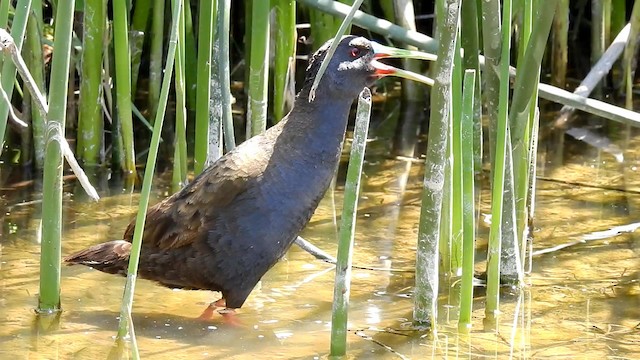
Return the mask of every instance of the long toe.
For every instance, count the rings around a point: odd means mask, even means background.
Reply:
[[[215,311],[218,307],[214,304],[216,303],[212,303],[208,305],[208,306],[197,319],[197,320],[204,321],[208,321],[212,319]]]

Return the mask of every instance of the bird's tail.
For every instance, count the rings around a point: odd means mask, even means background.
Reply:
[[[70,265],[78,264],[88,266],[100,271],[108,273],[125,275],[127,270],[130,255],[131,243],[123,240],[117,240],[95,245],[64,258],[64,262]]]

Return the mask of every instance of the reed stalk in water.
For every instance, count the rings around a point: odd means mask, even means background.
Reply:
[[[416,277],[414,301],[414,324],[435,326],[437,314],[438,274],[439,261],[438,248],[444,179],[449,129],[451,118],[451,87],[454,57],[456,50],[456,42],[460,16],[460,2],[452,0],[441,0],[436,2],[437,9],[438,43],[438,59],[435,64],[435,82],[431,94],[431,110],[424,180],[416,256]]]
[[[275,54],[274,77],[274,88],[273,109],[276,122],[281,120],[287,112],[286,105],[287,98],[294,96],[291,86],[295,73],[296,38],[297,38],[296,27],[296,2],[293,0],[275,0],[274,5],[276,20]]]
[[[210,143],[210,149],[215,147],[218,142],[219,133],[217,132],[221,125],[224,135],[224,146],[227,152],[235,148],[235,140],[231,106],[229,53],[230,54],[229,42],[230,32],[230,12],[231,0],[218,0],[216,31],[214,40],[217,51],[215,62],[217,68],[215,82],[217,85],[212,96],[213,102],[220,105],[215,107],[215,111],[212,117],[218,124],[210,127],[211,135],[209,139]],[[212,156],[209,160],[214,160]]]
[[[177,53],[175,59],[175,81],[174,86],[176,94],[176,106],[175,129],[173,170],[172,175],[172,191],[177,191],[185,185],[187,177],[187,146],[186,133],[187,111],[186,107],[185,54],[185,11],[181,11],[179,20]],[[175,2],[181,0],[171,0]]]
[[[151,7],[151,0],[136,0],[133,5],[133,12],[130,29],[131,35],[131,81],[132,94],[136,92],[139,69],[141,62],[144,40],[148,32],[147,31]]]
[[[138,211],[132,243],[126,281],[120,313],[118,332],[118,338],[125,338],[131,330],[131,312],[136,281],[143,234],[151,189],[156,163],[161,132],[172,79],[177,43],[182,1],[173,1],[172,10],[172,17],[169,44],[160,94],[153,132],[146,164]]]
[[[251,7],[251,38],[250,47],[248,89],[247,112],[246,120],[247,122],[246,137],[247,139],[265,131],[267,118],[269,64],[270,14],[270,1],[253,1]]]
[[[524,2],[531,6],[525,10],[525,18],[530,17],[530,23],[535,24],[529,31],[523,31],[523,33],[531,33],[529,38],[521,42],[521,46],[525,47],[519,61],[509,116],[509,125],[511,129],[511,138],[513,153],[514,187],[516,202],[516,222],[517,236],[521,244],[521,249],[525,248],[529,212],[528,191],[531,187],[530,182],[535,181],[535,177],[529,178],[530,168],[535,160],[530,158],[532,146],[535,140],[533,135],[538,104],[538,88],[540,69],[542,59],[558,2],[553,0],[545,3],[544,7],[549,6],[550,11],[544,11],[540,8],[534,8],[532,3]],[[523,254],[518,251],[520,263],[517,279],[521,284],[523,278]]]
[[[471,326],[471,322],[473,298],[473,281],[475,261],[475,222],[474,169],[473,165],[475,144],[474,143],[475,101],[476,97],[474,93],[476,89],[475,83],[476,79],[475,70],[465,70],[462,100],[461,121],[459,128],[460,144],[460,159],[456,167],[460,168],[462,187],[462,274],[460,289],[460,313],[458,321],[458,331],[469,333]]]
[[[136,171],[132,116],[131,101],[131,60],[129,44],[128,23],[128,8],[124,2],[116,0],[113,4],[113,9],[114,17],[113,22],[114,44],[114,53],[116,84],[116,93],[117,115],[120,126],[124,155],[124,162],[122,165],[122,171],[129,176],[134,176]]]
[[[18,0],[15,9],[10,33],[18,50],[21,51],[24,40],[23,41],[26,30],[27,22],[31,6],[31,0]],[[1,73],[0,86],[6,93],[10,102],[13,92],[16,75],[16,66],[10,61],[5,61],[2,67]],[[0,145],[4,144],[4,140],[10,103],[0,107]],[[8,16],[9,11],[8,7],[0,9],[2,17]],[[0,146],[0,154],[4,147]],[[6,23],[7,19],[0,19]],[[2,3],[10,3],[8,0]]]
[[[103,119],[101,99],[102,77],[102,61],[106,22],[106,0],[87,0],[84,7],[82,59],[81,63],[82,73],[80,84],[80,95],[78,121],[76,156],[86,164],[95,166],[101,164],[102,160],[100,157],[103,152]]]
[[[42,239],[40,269],[40,293],[38,307],[38,313],[50,313],[60,311],[60,276],[61,254],[62,208],[62,179],[63,173],[61,144],[64,139],[64,126],[66,117],[72,34],[73,17],[75,0],[61,0],[57,2],[56,13],[56,20],[54,38],[54,50],[51,68],[49,107],[47,118],[46,151],[43,178],[43,202]]]
[[[42,7],[42,0],[32,0],[32,14],[28,20],[27,29],[26,48],[27,46],[26,59],[29,70],[33,77],[35,86],[45,93],[45,71],[44,56],[41,35],[41,29],[43,28]],[[42,169],[44,165],[45,143],[45,123],[46,117],[40,111],[37,104],[37,100],[34,96],[30,94],[31,102],[31,133],[33,138],[34,154],[34,162],[36,169]]]
[[[508,123],[508,111],[509,83],[508,79],[510,52],[511,34],[511,16],[512,4],[510,0],[505,0],[502,5],[501,40],[502,47],[499,53],[497,73],[498,79],[498,106],[495,142],[494,165],[492,176],[491,207],[491,224],[487,258],[487,299],[485,313],[487,326],[491,327],[496,323],[499,305],[500,268],[503,234],[503,216],[504,194],[506,178],[509,174],[506,173],[507,162],[511,160],[507,156],[507,147],[509,142]]]
[[[197,75],[195,127],[194,162],[194,174],[200,174],[208,164],[207,161],[209,150],[209,144],[210,124],[210,117],[213,116],[210,106],[212,66],[213,31],[215,22],[217,17],[215,10],[218,1],[204,1],[199,9],[198,32],[198,52],[196,69]]]
[[[346,352],[346,342],[351,271],[353,247],[358,199],[370,117],[371,107],[371,91],[366,87],[359,97],[352,145],[345,183],[343,209],[341,220],[336,266],[331,333],[331,356],[344,356]]]
[[[149,59],[149,89],[148,94],[149,116],[152,122],[155,118],[157,105],[163,76],[162,72],[163,66],[164,36],[165,0],[153,0],[152,8],[151,27],[150,36],[151,34],[151,41]]]

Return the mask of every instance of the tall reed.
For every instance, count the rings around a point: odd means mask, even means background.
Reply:
[[[32,10],[27,26],[27,65],[34,79],[34,85],[46,93],[45,84],[45,69],[43,48],[41,40],[42,36],[41,32],[43,28],[42,7],[42,0],[32,0]],[[42,169],[44,165],[45,143],[45,118],[38,109],[37,101],[31,94],[31,132],[33,140],[34,154],[34,161],[36,169]]]
[[[16,4],[10,33],[18,50],[22,49],[28,18],[31,7],[31,0],[18,0]],[[12,97],[16,75],[16,66],[10,61],[5,61],[0,72],[1,77],[0,81],[0,85],[7,95],[9,101]],[[7,121],[7,117],[9,113],[9,104],[6,106],[0,106],[0,144],[4,143]],[[1,11],[7,13],[2,15],[8,17],[9,6]],[[6,23],[7,19],[0,19]],[[2,145],[0,152],[1,153],[4,147]],[[2,3],[10,3],[8,0]]]
[[[146,164],[144,177],[132,243],[123,298],[121,306],[118,331],[118,338],[125,338],[132,330],[131,313],[137,275],[140,254],[148,204],[156,163],[161,132],[171,84],[178,39],[178,31],[183,1],[174,0],[172,6],[172,16],[169,43],[159,99],[151,142]],[[140,357],[134,353],[133,357]]]
[[[270,27],[269,19],[271,6],[269,1],[253,1],[251,8],[251,33],[248,94],[247,111],[247,120],[246,139],[264,132],[266,128],[268,96],[267,94],[269,73],[269,49]]]
[[[461,121],[459,128],[461,147],[456,167],[460,167],[462,187],[462,236],[463,240],[462,259],[462,275],[460,289],[460,312],[458,322],[458,329],[463,332],[470,332],[471,322],[473,298],[473,280],[475,264],[475,222],[474,169],[473,165],[475,144],[474,145],[475,115],[476,110],[474,103],[476,99],[475,92],[476,88],[475,84],[476,78],[475,70],[465,70],[462,100]]]
[[[83,42],[81,68],[82,72],[80,87],[80,106],[78,120],[78,129],[76,155],[87,165],[97,165],[102,163],[101,155],[103,151],[103,119],[101,99],[102,79],[102,66],[103,46],[105,39],[106,17],[106,0],[89,0],[85,2],[83,17]]]
[[[185,13],[184,9],[189,6],[185,6],[180,13],[178,32],[178,40],[177,53],[175,59],[175,80],[174,85],[176,100],[175,135],[174,144],[174,156],[172,178],[172,187],[173,191],[177,191],[185,185],[187,177],[187,146],[186,133],[187,111],[186,103],[187,97],[186,85],[185,56]],[[171,0],[174,1],[183,1],[181,0]]]
[[[476,173],[480,172],[482,168],[483,155],[482,126],[482,106],[480,86],[480,63],[479,65],[481,24],[479,24],[480,13],[479,4],[475,1],[463,1],[461,11],[461,46],[464,50],[463,61],[463,65],[465,69],[474,69],[476,78],[474,94],[475,98],[473,102],[474,106],[473,127],[473,141],[474,147],[473,151],[474,157],[473,166]]]
[[[531,30],[531,35],[523,52],[522,61],[518,63],[518,71],[514,85],[514,89],[509,116],[509,123],[512,130],[513,165],[515,181],[517,227],[519,239],[524,243],[528,234],[528,202],[528,191],[531,187],[530,182],[535,181],[535,177],[529,177],[531,167],[534,159],[530,158],[533,140],[532,135],[535,124],[536,113],[538,102],[538,88],[540,68],[558,1],[552,0],[545,3],[552,9],[548,11],[541,11],[541,8],[530,8],[532,21],[535,25]],[[519,275],[519,280],[522,281],[522,268]]]
[[[355,126],[344,192],[343,211],[341,219],[336,267],[331,328],[331,341],[330,356],[344,356],[346,352],[346,341],[352,258],[358,199],[368,131],[371,108],[371,91],[366,87],[359,96]]]
[[[152,6],[151,27],[150,36],[151,34],[151,41],[149,59],[149,85],[148,98],[149,116],[152,122],[155,118],[163,74],[162,75],[163,63],[164,38],[165,0],[153,0]]]
[[[492,177],[491,200],[491,223],[487,259],[487,298],[485,312],[485,323],[489,328],[494,325],[498,316],[500,277],[500,268],[502,247],[504,191],[506,179],[509,175],[506,171],[507,163],[511,159],[507,155],[507,147],[509,142],[508,123],[508,105],[509,85],[508,76],[509,72],[510,50],[511,36],[511,15],[512,5],[511,0],[505,0],[502,5],[501,38],[502,45],[498,62],[498,95],[498,107],[495,143],[495,159]],[[498,15],[494,12],[493,17]]]
[[[214,41],[214,47],[219,50],[213,64],[218,69],[215,73],[215,82],[217,85],[212,96],[213,103],[216,104],[213,119],[220,119],[221,124],[224,135],[224,141],[225,149],[229,151],[235,148],[235,139],[231,105],[229,51],[230,32],[230,16],[231,0],[218,0],[218,6],[217,11],[218,19],[216,26]],[[212,135],[209,140],[210,144],[217,143],[218,139]],[[219,125],[211,127],[216,130],[219,129]]]
[[[194,174],[200,174],[202,170],[208,166],[209,141],[210,127],[210,117],[213,116],[210,110],[211,81],[213,38],[214,24],[217,18],[216,11],[217,1],[213,0],[201,3],[201,7],[198,13],[198,40],[197,73],[196,105],[195,124],[194,165]]]
[[[139,69],[141,62],[144,40],[146,38],[149,21],[152,0],[137,0],[133,5],[133,13],[131,23],[131,65],[132,93],[136,93]]]
[[[131,60],[129,43],[128,22],[128,9],[125,3],[120,1],[115,1],[113,4],[113,26],[115,73],[116,81],[116,104],[118,120],[123,145],[124,157],[124,162],[122,165],[122,171],[130,176],[135,175],[136,170],[135,163],[135,156],[132,115],[131,80]]]
[[[49,110],[47,118],[45,166],[43,176],[43,202],[42,238],[40,268],[40,293],[38,307],[38,313],[50,313],[60,311],[60,274],[61,252],[62,212],[62,175],[63,175],[61,142],[64,138],[64,126],[66,117],[72,34],[73,16],[75,0],[59,0],[56,9],[56,20],[54,38],[54,50],[51,69],[49,100]]]
[[[437,250],[438,248],[445,167],[449,128],[452,114],[451,93],[451,87],[453,67],[460,16],[460,2],[453,0],[437,0],[436,7],[438,34],[438,59],[435,64],[434,79],[436,80],[431,93],[431,111],[423,190],[416,258],[416,273],[414,303],[414,323],[421,325],[430,324],[435,327],[437,314],[438,274],[439,258]]]
[[[295,90],[289,85],[293,83],[295,72],[295,64],[296,42],[297,35],[296,30],[296,2],[293,0],[274,0],[274,5],[276,22],[275,53],[274,76],[273,110],[275,121],[281,120],[287,112],[286,103],[288,97],[293,97]]]

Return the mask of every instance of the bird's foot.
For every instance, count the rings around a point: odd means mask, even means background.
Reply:
[[[212,319],[216,307],[211,304],[202,312],[202,313],[198,318],[197,316],[197,320],[202,321],[208,321]]]
[[[209,304],[208,306],[197,319],[201,321],[208,321],[212,319],[215,311],[219,308],[225,308],[226,306],[226,302],[224,298],[223,298]]]
[[[235,309],[227,308],[223,308],[225,309],[218,310],[218,313],[222,315],[225,324],[232,325],[230,326],[237,327],[243,327],[244,325],[238,317],[235,311]]]

